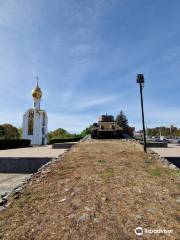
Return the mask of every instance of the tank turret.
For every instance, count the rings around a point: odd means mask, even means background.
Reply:
[[[122,138],[122,128],[115,122],[114,117],[115,116],[109,115],[101,115],[100,117],[99,115],[98,122],[96,123],[94,123],[91,131],[91,137],[97,139],[107,139],[107,138],[111,139]]]

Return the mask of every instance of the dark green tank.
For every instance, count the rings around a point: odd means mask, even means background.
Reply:
[[[91,132],[91,137],[95,139],[111,139],[122,138],[122,129],[115,121],[113,116],[111,115],[101,115],[99,118],[97,123],[94,123]]]

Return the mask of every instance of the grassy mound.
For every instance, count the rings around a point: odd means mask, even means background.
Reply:
[[[173,230],[173,233],[167,235],[161,234],[144,234],[142,239],[169,239],[171,240],[178,239],[178,228],[180,219],[178,215],[179,173],[177,170],[171,170],[162,166],[154,157],[144,153],[141,146],[133,142],[119,141],[99,141],[93,140],[88,142],[83,142],[77,145],[66,154],[64,160],[50,165],[46,172],[34,177],[32,182],[27,185],[18,199],[11,199],[9,205],[8,209],[0,213],[0,239],[11,239],[15,240],[28,239],[35,239],[42,240],[46,239],[95,240],[100,240],[104,239],[111,240],[127,240],[138,239],[134,231],[136,227],[141,227],[149,229],[162,229]]]

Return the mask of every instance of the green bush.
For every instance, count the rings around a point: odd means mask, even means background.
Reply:
[[[80,140],[84,137],[77,137],[73,138],[68,138],[62,139],[64,138],[51,139],[49,142],[49,144],[59,143],[70,142],[75,142]]]
[[[0,139],[0,147],[1,151],[3,149],[11,149],[18,148],[29,147],[30,145],[30,140],[26,139]]]
[[[16,127],[12,125],[7,123],[7,124],[0,125],[0,139],[19,139],[20,137],[20,135],[18,131],[18,127],[17,129]]]

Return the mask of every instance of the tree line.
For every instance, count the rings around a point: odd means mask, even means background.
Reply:
[[[151,137],[154,136],[161,136],[170,137],[174,136],[180,137],[180,129],[172,125],[169,128],[164,126],[160,127],[151,128],[147,128],[146,131],[147,136]],[[78,134],[73,134],[62,128],[59,128],[55,130],[48,133],[48,139],[50,140],[58,138],[62,138],[63,139],[68,138],[83,137],[91,133],[92,124],[90,126],[86,128],[81,132]],[[22,137],[22,128],[18,128],[10,124],[6,123],[7,124],[1,124],[0,127],[0,139],[21,139]],[[115,120],[117,124],[121,127],[122,127],[123,131],[124,134],[128,134],[129,136],[133,136],[133,134],[134,128],[130,127],[126,115],[122,112],[124,111],[120,111],[120,113],[116,116]]]
[[[70,133],[66,130],[62,128],[59,128],[53,131],[50,131],[48,134],[48,140],[50,140],[60,138],[64,139],[68,138],[83,137],[91,133],[92,124],[90,126],[86,128],[81,132],[78,134],[74,134]],[[17,128],[14,126],[10,124],[3,124],[1,125],[0,126],[0,139],[18,139],[22,138],[22,128]],[[127,135],[132,136],[133,129],[129,126],[127,117],[125,115],[122,110],[121,112],[117,115],[115,120],[117,124],[121,127],[122,127],[124,135],[125,134],[129,134]]]
[[[147,128],[146,132],[147,136],[151,137],[154,136],[158,136],[173,137],[180,137],[180,129],[179,129],[176,127],[172,125],[173,126],[168,127],[170,128],[166,127],[162,126],[163,127]]]

